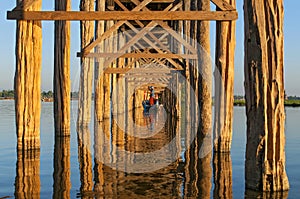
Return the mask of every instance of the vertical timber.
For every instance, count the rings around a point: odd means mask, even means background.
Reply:
[[[93,76],[93,68],[94,62],[93,58],[83,57],[81,59],[81,69],[80,78],[79,95],[78,114],[77,123],[77,127],[82,126],[86,126],[89,124],[91,117],[92,90]],[[93,41],[94,37],[94,21],[81,21],[81,30],[80,28],[81,36],[81,49],[85,48],[88,45]],[[94,11],[94,0],[80,0],[80,11]]]
[[[198,101],[199,109],[199,122],[198,135],[196,136],[200,138],[201,147],[203,148],[202,156],[199,160],[198,170],[201,170],[202,172],[200,183],[205,182],[210,182],[211,178],[212,174],[212,170],[209,166],[212,158],[211,146],[212,114],[212,93],[211,95],[212,74],[210,54],[210,21],[197,21],[197,41],[200,46],[198,50],[198,58],[199,76],[197,84]],[[197,6],[197,10],[210,11],[210,0],[199,0]],[[211,186],[211,184],[209,183],[207,188],[208,190]]]
[[[15,97],[15,102],[17,141],[17,149],[21,150],[40,149],[40,122],[41,100],[40,92],[41,88],[41,65],[42,43],[42,29],[40,21],[23,21],[17,21],[16,46],[16,67],[14,83]],[[41,9],[41,0],[37,0],[35,4],[28,8],[28,10],[37,11]],[[17,5],[22,1],[17,0]]]
[[[53,85],[54,91],[54,112],[55,130],[56,136],[70,136],[70,91],[71,93],[70,84],[70,22],[66,21],[55,21],[55,41],[54,64],[54,81]],[[55,10],[60,11],[66,11],[70,10],[71,4],[71,0],[55,0]]]
[[[103,72],[104,66],[104,59],[102,58],[98,58],[95,64],[95,77],[94,84],[95,102],[94,100],[95,106],[95,121],[103,121],[104,109],[104,98],[103,94],[104,92],[104,85],[103,87],[104,76]],[[101,36],[104,32],[105,28],[105,22],[103,21],[96,21],[96,26],[95,35],[96,39]],[[96,11],[105,11],[105,0],[97,0],[96,3]],[[104,51],[104,45],[105,44],[101,43],[96,46],[95,51],[100,53]]]
[[[211,136],[211,134],[212,104],[211,96],[212,73],[210,55],[210,26],[208,21],[198,21],[197,27],[198,31],[197,40],[198,43],[202,49],[198,49],[198,67],[200,67],[199,72],[199,81],[197,86],[198,92],[198,101],[200,112],[199,120],[200,122],[200,133],[204,136]],[[198,2],[198,10],[202,10],[205,11],[210,10],[210,0],[202,0]]]
[[[221,22],[216,22],[216,59],[215,63],[216,63],[215,82],[215,101],[214,99],[215,108],[214,112],[215,116],[214,123],[214,139],[214,151],[221,152],[230,152],[231,147],[232,133],[233,111],[233,102],[234,98],[233,94],[234,80],[234,56],[236,39],[235,36],[235,31],[236,21],[223,21]],[[237,1],[233,0],[226,0],[229,4],[235,7]]]
[[[250,189],[266,191],[281,191],[290,189],[285,168],[285,131],[284,126],[285,122],[284,99],[283,59],[283,17],[284,13],[283,6],[283,0],[270,0],[266,1],[246,0],[244,2],[245,26],[245,82],[247,125],[247,138],[245,171],[246,181],[246,188]]]

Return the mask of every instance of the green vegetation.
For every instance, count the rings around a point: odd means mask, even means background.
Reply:
[[[43,91],[41,94],[41,97],[44,98],[53,98],[53,94],[54,95],[52,91],[48,91],[48,92]]]
[[[286,99],[284,103],[286,107],[300,107],[300,99]],[[234,102],[234,106],[245,106],[246,103],[244,99],[235,99]]]
[[[0,91],[0,98],[3,99],[10,99],[14,98],[14,91],[12,90],[2,90],[4,91]]]
[[[299,107],[300,105],[300,100],[299,99],[295,99],[291,100],[293,99],[287,99],[289,100],[285,100],[285,106],[290,107]]]
[[[0,100],[3,99],[14,99],[14,91],[12,90],[2,90],[4,91],[0,91]],[[41,94],[41,96],[42,100],[47,99],[50,101],[52,101],[49,99],[53,99],[54,95],[55,94],[51,91],[43,91]],[[71,98],[74,99],[78,99],[79,93],[77,92],[71,92]]]
[[[235,99],[234,102],[234,106],[245,106],[246,103],[244,99]]]

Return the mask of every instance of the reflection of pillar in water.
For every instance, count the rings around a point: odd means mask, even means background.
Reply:
[[[53,178],[54,182],[53,189],[53,198],[70,198],[71,181],[70,180],[70,137],[56,137],[55,139],[54,156],[54,171]]]
[[[107,184],[107,179],[105,176],[107,168],[108,167],[103,164],[106,163],[106,164],[111,160],[110,149],[110,143],[108,143],[110,138],[111,133],[110,130],[110,119],[104,119],[103,122],[95,122],[94,131],[94,158],[95,156],[94,162],[94,180],[95,184],[94,185],[94,189],[97,193],[98,194],[107,195],[111,195],[112,193],[112,183]]]
[[[288,197],[288,191],[286,191],[280,192],[282,191],[276,192],[260,192],[246,189],[245,194],[245,199],[253,199],[257,198],[262,199],[287,199]]]
[[[95,121],[94,132],[94,154],[95,158],[94,159],[94,189],[97,193],[102,194],[104,194],[103,185],[104,187],[104,166],[102,160],[104,159],[104,155],[103,152],[105,151],[104,140],[105,142],[104,136],[105,136],[101,129],[103,128],[103,122],[99,122]]]
[[[15,198],[30,198],[34,199],[36,198],[40,198],[40,151],[38,150],[18,150],[17,153],[16,175],[15,182]]]
[[[205,199],[206,198],[210,198],[211,180],[212,173],[211,162],[211,152],[204,157],[199,158],[199,150],[201,146],[201,145],[197,144],[197,139],[196,137],[195,143],[193,143],[189,150],[185,151],[188,153],[186,157],[186,165],[185,169],[186,175],[186,179],[187,183],[185,185],[185,191],[186,189],[185,195],[188,197],[196,197]]]
[[[197,183],[199,192],[198,194],[198,198],[204,199],[208,198],[206,199],[210,198],[211,182],[212,173],[211,162],[212,155],[211,152],[202,158],[198,158],[198,168],[197,166],[198,173],[197,177],[198,177]]]
[[[93,178],[92,169],[92,159],[90,151],[90,131],[88,127],[79,127],[78,130],[77,134],[78,138],[78,158],[80,169],[80,177],[81,183],[80,192],[82,193],[93,190],[93,185],[92,176]]]
[[[214,179],[214,190],[213,195],[214,193],[214,198],[218,198],[223,199],[228,198],[232,198],[232,166],[231,157],[230,153],[214,153],[213,159]]]

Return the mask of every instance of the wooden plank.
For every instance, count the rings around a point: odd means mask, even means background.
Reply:
[[[85,57],[100,57],[106,58],[106,57],[125,58],[152,58],[157,59],[161,58],[180,59],[197,59],[197,55],[193,54],[181,54],[163,53],[142,53],[143,52],[139,53],[100,53],[90,53]]]
[[[10,20],[66,20],[68,21],[83,20],[87,21],[92,20],[120,20],[124,21],[129,20],[154,20],[158,21],[169,20],[195,20],[208,21],[212,20],[219,21],[228,21],[235,20],[239,17],[236,11],[7,11],[7,19]]]
[[[140,74],[138,73],[145,74],[166,74],[170,73],[170,72],[175,69],[160,69],[154,68],[156,69],[150,68],[106,68],[104,71],[104,73],[124,74]]]
[[[123,74],[132,69],[130,68],[107,68],[102,72],[110,74]]]
[[[34,5],[32,4],[38,1],[35,0],[24,0],[18,4],[13,10],[14,11],[27,10],[30,6]]]
[[[223,0],[211,0],[211,2],[215,4],[217,7],[223,11],[232,11],[236,10],[234,7],[227,2]]]
[[[173,0],[152,0],[151,4],[152,3],[172,3],[175,1]],[[130,3],[133,1],[129,0],[120,0],[120,2],[125,3]]]

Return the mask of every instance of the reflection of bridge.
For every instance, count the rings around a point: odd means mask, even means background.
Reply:
[[[209,20],[217,20],[215,92],[214,151],[219,152],[230,152],[232,132],[233,81],[233,71],[235,40],[235,22],[237,15],[235,8],[235,1],[223,0],[182,0],[178,1],[166,0],[97,0],[94,6],[94,0],[81,0],[80,11],[70,11],[70,0],[55,0],[55,11],[40,11],[42,0],[24,0],[14,9],[8,13],[8,19],[18,19],[17,28],[15,91],[18,150],[40,149],[40,106],[41,34],[41,20],[55,20],[54,108],[55,132],[56,137],[70,136],[70,20],[81,20],[81,50],[78,54],[81,59],[81,68],[78,116],[77,125],[78,129],[88,126],[91,116],[91,104],[93,77],[94,75],[95,111],[95,121],[102,122],[112,117],[112,110],[116,115],[133,111],[140,106],[143,87],[152,84],[159,86],[162,91],[165,109],[174,115],[185,118],[191,129],[196,129],[202,137],[209,137],[212,129],[211,118],[211,92],[212,78],[210,54]],[[246,34],[245,45],[245,82],[248,120],[246,166],[247,187],[254,189],[273,191],[289,189],[285,170],[284,140],[283,75],[283,66],[282,1],[269,3],[252,0],[245,0]],[[216,11],[211,11],[210,2],[216,5]]]

